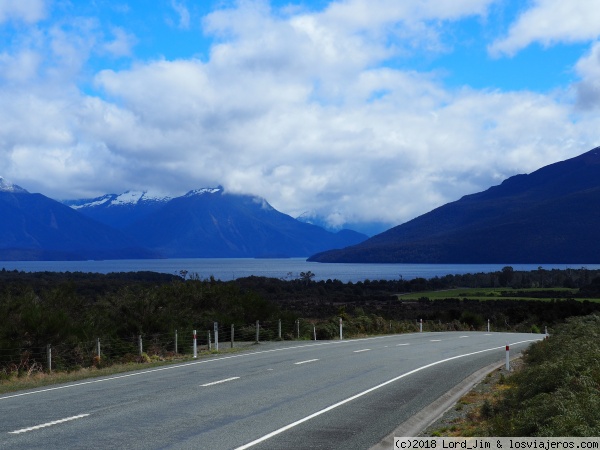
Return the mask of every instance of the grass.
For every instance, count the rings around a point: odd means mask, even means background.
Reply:
[[[435,424],[425,431],[424,435],[440,437],[446,436],[451,437],[461,437],[486,436],[489,417],[494,406],[509,388],[505,381],[510,375],[501,368],[491,372],[473,389],[462,397],[453,408],[453,412],[447,414]],[[510,362],[515,369],[519,370],[523,362],[519,359]]]
[[[194,361],[192,355],[178,355],[174,357],[158,359],[153,358],[148,362],[132,362],[112,365],[99,368],[95,367],[83,368],[66,372],[37,372],[20,376],[12,375],[8,379],[0,380],[0,395],[23,390],[34,389],[52,385],[75,382],[88,379],[115,375],[129,372],[152,369],[158,367],[184,363]],[[218,354],[222,354],[235,353],[244,350],[244,348],[235,348],[216,351],[206,351],[198,352],[198,358],[206,358]]]
[[[563,297],[566,293],[575,296],[579,291],[575,289],[563,288],[539,288],[523,289],[501,288],[458,288],[454,289],[435,291],[417,292],[398,295],[398,299],[404,301],[416,301],[424,297],[434,300],[440,300],[454,298],[485,301],[499,299],[533,301],[548,301],[554,298]],[[547,293],[547,297],[542,297],[526,296],[527,292],[538,293],[542,292]],[[576,299],[581,301],[586,300],[600,303],[600,299],[591,298],[585,299]]]

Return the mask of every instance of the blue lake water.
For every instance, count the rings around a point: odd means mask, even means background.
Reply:
[[[451,274],[482,273],[498,271],[509,265],[515,270],[526,271],[536,270],[540,266],[547,270],[585,267],[589,269],[600,269],[600,265],[567,264],[544,265],[540,264],[337,264],[308,262],[303,258],[291,258],[289,259],[176,259],[130,260],[80,261],[0,261],[0,269],[34,272],[46,271],[57,272],[88,272],[99,273],[145,271],[176,274],[183,270],[187,270],[189,274],[196,274],[203,279],[211,276],[224,281],[253,275],[286,279],[298,277],[300,272],[313,272],[316,280],[336,279],[343,282],[371,280],[412,279],[420,277],[429,278]]]

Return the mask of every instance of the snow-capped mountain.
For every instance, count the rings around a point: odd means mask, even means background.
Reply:
[[[107,207],[112,206],[120,206],[137,205],[144,202],[166,202],[172,199],[171,197],[157,193],[152,193],[148,191],[127,191],[121,194],[108,194],[92,199],[69,200],[62,202],[74,209],[89,208],[103,206]]]
[[[0,255],[0,260],[67,260],[141,258],[156,257],[156,253],[152,253],[132,244],[131,238],[121,231],[97,222],[58,202],[40,194],[31,194],[24,189],[5,180],[0,179]]]
[[[28,193],[26,190],[17,185],[16,185],[0,176],[0,192],[21,193]]]
[[[97,221],[116,228],[121,229],[142,217],[158,209],[173,198],[156,192],[146,191],[127,191],[121,194],[107,194],[100,197],[89,199],[67,200],[62,202],[66,205]]]
[[[119,195],[110,195],[92,199],[68,201],[64,203],[89,217],[125,232],[138,244],[158,252],[165,257],[253,257],[308,256],[315,248],[332,249],[363,241],[368,236],[347,230],[336,233],[329,232],[320,227],[300,222],[274,209],[265,199],[256,196],[225,193],[222,186],[192,190],[182,196],[173,198],[144,195],[129,192]]]

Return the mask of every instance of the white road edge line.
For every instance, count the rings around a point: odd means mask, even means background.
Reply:
[[[313,362],[318,361],[320,360],[318,359],[312,359],[310,360],[302,361],[294,363],[295,365],[299,365]]]
[[[202,387],[206,387],[215,385],[231,381],[236,380],[241,378],[239,377],[231,377],[226,379],[225,379],[208,383],[200,385]]]
[[[40,429],[59,424],[79,419],[89,416],[91,414],[81,414],[79,415],[70,417],[54,421],[39,425],[35,426],[14,431],[9,432],[9,434],[19,434],[28,432]]]
[[[448,358],[428,364],[408,372],[364,391],[305,417],[297,421],[287,425],[264,436],[237,448],[234,450],[244,450],[254,446],[316,417],[326,413],[343,405],[394,382],[425,369],[453,360],[486,352],[492,351],[505,348],[505,346],[500,346]],[[524,343],[538,341],[543,338],[534,339],[516,342],[508,345],[516,345]]]
[[[354,351],[352,352],[357,353],[369,351],[372,349],[363,349]]]
[[[163,371],[176,369],[196,365],[209,363],[224,360],[251,356],[255,355],[317,346],[334,345],[341,345],[366,340],[383,339],[397,336],[395,334],[390,336],[380,336],[368,338],[364,338],[339,341],[332,341],[315,344],[310,344],[286,347],[227,356],[186,363],[182,364],[171,365],[154,369],[133,372],[127,374],[98,379],[55,387],[4,396],[0,396],[0,401],[12,398],[25,396],[86,385],[105,382]]]

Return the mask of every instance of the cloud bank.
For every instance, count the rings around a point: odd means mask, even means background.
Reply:
[[[178,29],[198,29],[195,39],[210,41],[208,54],[183,58],[136,59],[134,51],[140,40],[131,29],[99,23],[98,18],[77,16],[50,21],[44,19],[49,7],[41,1],[28,0],[28,9],[0,0],[0,25],[25,27],[0,54],[0,175],[28,189],[57,198],[72,198],[133,189],[153,189],[177,195],[194,188],[222,184],[228,191],[263,195],[274,207],[293,216],[307,213],[325,218],[333,226],[362,222],[382,222],[392,227],[460,196],[488,188],[509,176],[576,155],[598,145],[600,81],[599,17],[590,2],[541,0],[523,12],[488,47],[491,56],[513,55],[535,41],[547,46],[576,41],[589,43],[588,51],[574,62],[575,83],[548,92],[514,91],[445,86],[443,74],[403,66],[403,62],[423,53],[432,58],[453,52],[446,32],[464,20],[486,21],[495,2],[491,0],[425,0],[405,2],[394,0],[352,0],[332,2],[318,11],[305,7],[276,8],[266,1],[240,1],[196,18],[183,0],[169,2],[179,15]],[[101,68],[89,62],[101,60]]]

